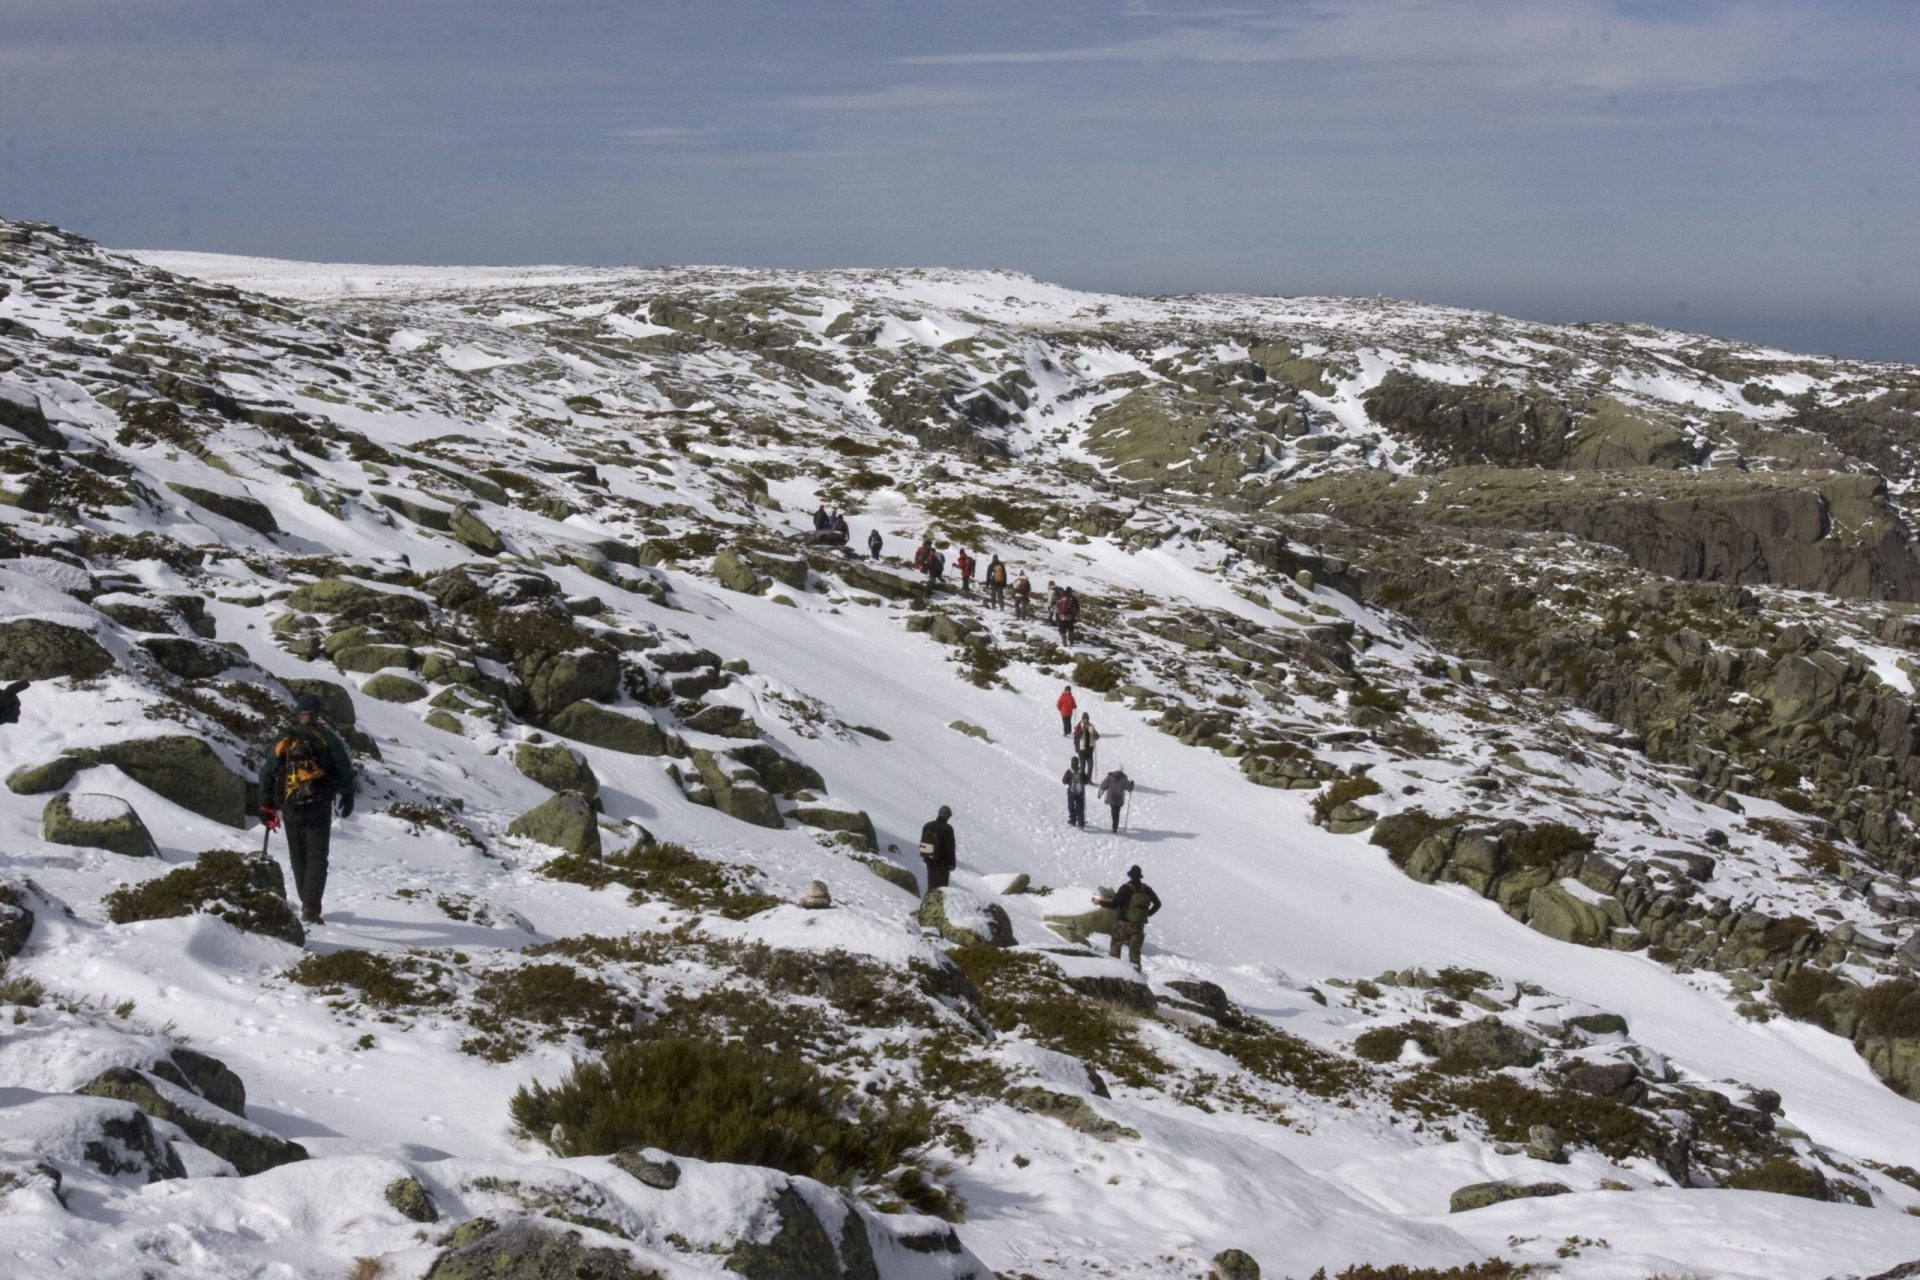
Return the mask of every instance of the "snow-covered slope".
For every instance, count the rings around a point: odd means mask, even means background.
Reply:
[[[1509,861],[1535,832],[1584,832],[1592,860],[1539,886],[1594,905],[1600,852],[1645,876],[1645,896],[1717,901],[1716,928],[1818,917],[1833,972],[1863,986],[1895,973],[1910,886],[1841,840],[1833,876],[1802,874],[1794,809],[1699,789],[1605,724],[1439,651],[1297,525],[1257,513],[1269,494],[1350,467],[1410,470],[1421,458],[1370,418],[1365,394],[1394,370],[1449,382],[1542,362],[1661,412],[1784,412],[1738,399],[1739,383],[1666,358],[1685,336],[1642,332],[1603,370],[1597,334],[1380,301],[1096,297],[1001,273],[333,267],[187,255],[116,256],[50,229],[5,224],[0,400],[0,674],[32,668],[20,723],[0,730],[0,869],[34,926],[6,973],[0,1035],[0,1237],[18,1275],[421,1276],[527,1220],[666,1275],[1192,1276],[1235,1247],[1276,1277],[1369,1263],[1451,1268],[1499,1254],[1577,1277],[1865,1275],[1920,1256],[1920,1111],[1865,1048],[1759,1000],[1814,951],[1787,936],[1764,974],[1655,955],[1637,922],[1580,946],[1465,879],[1427,884],[1357,832],[1407,811],[1504,821]],[[515,1094],[620,1046],[721,1040],[813,1065],[844,1107],[923,1108],[915,1141],[885,1165],[794,1170],[673,1151],[682,1180],[663,1190],[576,1133],[515,1123]],[[109,891],[165,882],[207,850],[256,850],[219,767],[250,776],[293,691],[331,686],[365,774],[358,811],[336,824],[325,922],[296,942],[221,906],[133,920]],[[950,591],[925,601],[903,559],[926,529],[1088,599],[1081,644]],[[1187,459],[1112,406],[1145,387],[1216,394],[1204,370],[1266,362],[1302,385],[1220,409]],[[1065,825],[1056,695],[1070,682],[1101,731],[1096,771],[1122,766],[1137,782],[1124,833]],[[508,830],[552,796],[525,751],[559,741],[592,770],[600,861]],[[920,826],[947,803],[960,847],[948,931],[1003,913],[1014,947],[963,946],[915,918]],[[1071,921],[1137,862],[1167,905],[1149,929],[1143,984]],[[158,857],[54,840],[45,815],[59,796],[83,818],[132,805]],[[823,500],[887,538],[881,563],[795,540]],[[1780,393],[1839,388],[1871,371],[1748,350]],[[1449,1213],[1456,1190],[1494,1180],[1561,1184],[1561,1194]],[[182,1066],[182,1049],[215,1057],[245,1084],[244,1121]],[[170,740],[164,768],[114,755],[116,743]],[[429,1197],[437,1222],[407,1215],[406,1178]],[[797,905],[816,880],[834,905]],[[251,1136],[208,1139],[207,1118]]]

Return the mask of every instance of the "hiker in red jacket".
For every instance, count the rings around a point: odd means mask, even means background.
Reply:
[[[1071,687],[1067,686],[1055,703],[1062,720],[1063,736],[1071,736],[1073,731],[1073,714],[1077,706]]]
[[[973,580],[976,563],[969,553],[963,549],[959,553],[955,561],[955,565],[961,577],[963,594],[971,594],[971,585]]]

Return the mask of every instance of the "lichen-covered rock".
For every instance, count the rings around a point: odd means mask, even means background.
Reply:
[[[62,789],[86,766],[86,761],[77,755],[67,754],[42,764],[21,766],[7,775],[6,784],[13,793],[23,795],[34,795]]]
[[[243,826],[249,784],[227,767],[206,740],[181,734],[113,743],[82,753],[92,763],[112,764],[140,784],[184,808],[218,822],[235,827]]]
[[[84,1095],[113,1098],[133,1103],[150,1116],[178,1125],[196,1144],[230,1162],[244,1177],[309,1157],[304,1147],[247,1122],[210,1116],[201,1099],[131,1068],[114,1066],[74,1092]]]
[[[672,1190],[678,1185],[681,1174],[679,1165],[663,1154],[657,1157],[648,1154],[645,1148],[631,1147],[620,1150],[609,1158],[611,1163],[645,1185],[658,1190]]]
[[[490,1219],[474,1219],[449,1237],[450,1247],[436,1259],[426,1273],[427,1280],[660,1280],[656,1272],[641,1268],[633,1256],[621,1249],[585,1245],[578,1230],[561,1229],[539,1220],[525,1219],[498,1228]]]
[[[879,877],[917,897],[920,890],[919,882],[911,870],[882,858],[877,857],[864,860],[869,870]]]
[[[361,691],[368,696],[383,701],[399,703],[411,703],[426,698],[428,689],[418,682],[391,672],[381,672],[373,676],[362,685]]]
[[[43,809],[43,838],[52,843],[105,850],[131,857],[157,857],[158,850],[148,830],[133,807],[119,797],[90,793],[56,795]]]
[[[1542,1046],[1540,1041],[1490,1015],[1475,1021],[1444,1028],[1436,1033],[1435,1042],[1441,1069],[1451,1071],[1492,1071],[1510,1067],[1535,1065],[1541,1061]]]
[[[588,799],[578,792],[564,792],[553,797],[516,818],[508,827],[508,833],[559,848],[572,855],[598,858],[601,853],[601,839],[596,815]]]
[[[454,509],[448,519],[449,530],[455,539],[470,549],[480,554],[490,556],[499,555],[506,547],[499,534],[482,519],[471,504],[461,504]]]
[[[513,758],[516,769],[523,775],[553,792],[576,792],[591,800],[599,794],[599,783],[591,766],[581,753],[561,743],[542,744],[523,742],[516,746]]]
[[[0,682],[49,680],[61,677],[84,679],[103,674],[114,666],[113,658],[86,630],[58,623],[32,618],[0,622]]]
[[[588,701],[578,701],[567,706],[546,721],[546,727],[555,734],[627,754],[661,756],[679,753],[676,741],[651,719],[624,714]]]
[[[835,808],[826,806],[802,804],[792,810],[791,815],[800,824],[841,834],[852,847],[863,852],[874,852],[878,849],[877,835],[870,816],[864,811]]]
[[[1087,945],[1095,934],[1111,936],[1118,914],[1111,908],[1095,906],[1077,913],[1046,914],[1042,921],[1058,935],[1070,942]],[[1114,890],[1103,886],[1098,889],[1096,897],[1102,901],[1111,900]]]
[[[771,579],[756,570],[754,558],[735,547],[725,547],[716,553],[710,569],[718,582],[727,589],[746,594],[761,594],[770,584]]]
[[[1534,889],[1527,901],[1527,922],[1529,927],[1558,940],[1586,946],[1603,946],[1614,926],[1602,907],[1579,896],[1561,884],[1553,883]]]
[[[149,1073],[196,1094],[216,1106],[235,1115],[244,1117],[246,1096],[244,1081],[219,1059],[184,1046],[175,1046],[166,1055],[150,1062],[146,1068]]]
[[[242,525],[262,534],[273,535],[281,532],[269,507],[248,495],[227,493],[169,481],[167,487],[196,505],[221,517]]]
[[[684,717],[683,721],[686,727],[697,732],[750,741],[759,739],[761,731],[756,722],[742,709],[728,704],[704,704],[696,711]]]
[[[390,1182],[385,1189],[384,1198],[389,1205],[408,1220],[421,1223],[433,1223],[439,1220],[440,1214],[429,1192],[417,1179],[411,1176],[403,1176]]]
[[[833,904],[828,886],[821,880],[811,880],[797,904],[803,908],[816,910],[830,908]]]
[[[1261,1271],[1257,1261],[1244,1251],[1236,1248],[1229,1248],[1217,1253],[1210,1261],[1209,1280],[1260,1280]]]
[[[788,1182],[764,1209],[774,1218],[775,1229],[764,1243],[749,1238],[737,1241],[727,1255],[726,1269],[752,1280],[842,1280],[839,1258],[832,1238],[807,1200]]]
[[[91,1169],[107,1177],[143,1184],[186,1177],[186,1170],[172,1143],[157,1132],[147,1114],[134,1104],[117,1099],[67,1094],[36,1094],[22,1088],[10,1102],[6,1112],[9,1147],[32,1152],[35,1159],[52,1165]]]
[[[1074,1129],[1100,1141],[1113,1141],[1119,1139],[1140,1139],[1138,1131],[1102,1116],[1081,1096],[1061,1092],[1035,1085],[1015,1088],[1006,1092],[1005,1101],[1019,1110],[1056,1119]]]
[[[369,674],[388,669],[410,669],[418,659],[415,651],[408,646],[384,643],[348,644],[330,653],[335,664],[343,672]]]
[[[206,679],[220,674],[240,663],[240,659],[230,651],[218,645],[178,636],[153,636],[141,639],[138,643],[166,672],[185,679]]]
[[[545,719],[582,700],[599,701],[616,698],[620,693],[621,667],[615,655],[596,649],[582,648],[568,652],[530,656],[519,665],[524,685],[535,716]]]
[[[1504,1181],[1490,1181],[1463,1186],[1451,1193],[1449,1205],[1449,1213],[1467,1212],[1517,1199],[1551,1196],[1568,1193],[1572,1188],[1558,1182],[1543,1182],[1526,1184]]]
[[[290,677],[282,681],[293,696],[310,695],[320,700],[323,716],[336,727],[346,730],[355,727],[357,722],[356,713],[350,692],[343,684],[318,678]]]
[[[784,827],[784,819],[773,795],[763,784],[759,771],[731,753],[718,753],[696,748],[692,753],[692,761],[701,781],[711,793],[714,806],[737,820],[769,828]]]
[[[1014,932],[1005,909],[964,888],[950,886],[932,891],[923,900],[915,916],[922,926],[936,930],[944,939],[962,946],[984,944],[997,947],[1009,947],[1015,944]]]

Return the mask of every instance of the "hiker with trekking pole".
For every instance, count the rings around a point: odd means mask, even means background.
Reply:
[[[322,706],[316,695],[302,694],[295,699],[295,723],[274,744],[258,772],[260,816],[266,828],[261,854],[264,859],[271,832],[284,826],[295,889],[301,904],[301,919],[307,924],[323,924],[322,900],[327,879],[331,829],[336,802],[341,820],[351,815],[354,805],[355,777],[348,751],[339,735],[321,721]]]

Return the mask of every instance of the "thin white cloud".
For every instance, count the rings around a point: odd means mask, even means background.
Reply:
[[[623,144],[649,146],[682,146],[698,144],[711,136],[713,130],[702,128],[690,128],[674,126],[634,126],[611,131],[607,136],[610,141]]]
[[[803,95],[786,98],[785,105],[796,109],[815,111],[883,111],[925,109],[941,109],[975,106],[998,100],[1003,94],[977,90],[942,86],[898,85],[881,89],[833,94]]]
[[[1503,0],[1334,0],[1252,20],[1233,12],[1181,15],[1181,25],[1140,38],[1050,49],[957,52],[911,56],[900,61],[915,66],[1025,65],[1141,61],[1241,64],[1334,61],[1385,71],[1407,71],[1490,88],[1583,90],[1613,92],[1714,88],[1792,78],[1856,77],[1868,70],[1913,70],[1920,65],[1920,9],[1888,12],[1882,21],[1834,22],[1830,12],[1806,0],[1733,5],[1684,18],[1649,18],[1621,12],[1608,0],[1568,0],[1523,4]]]

